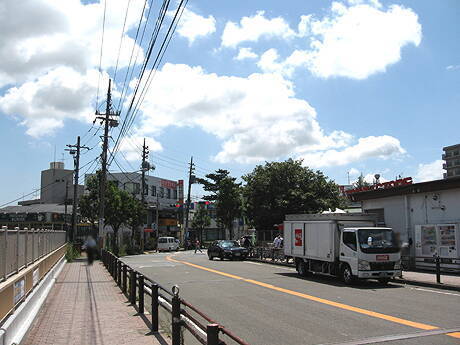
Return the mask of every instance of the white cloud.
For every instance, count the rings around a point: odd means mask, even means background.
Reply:
[[[124,153],[125,157],[128,161],[141,161],[141,156],[142,149],[144,142],[144,138],[150,152],[161,152],[163,149],[162,145],[157,141],[154,138],[141,136],[142,135],[133,134],[127,137],[123,138],[118,149]]]
[[[360,175],[361,174],[359,170],[355,168],[351,168],[348,172],[350,177],[355,177]]]
[[[20,1],[12,0],[4,0],[0,5],[0,59],[0,87],[6,87],[6,91],[1,100],[1,109],[7,116],[12,116],[27,128],[27,134],[36,137],[48,135],[64,125],[64,120],[71,119],[85,121],[95,112],[89,108],[96,94],[98,75],[96,70],[99,66],[102,20],[104,3],[83,4],[78,0],[57,1],[51,0]],[[116,1],[107,6],[104,40],[104,51],[101,66],[104,70],[117,64],[117,54],[108,52],[118,52],[122,26],[125,18],[126,2]],[[131,0],[128,13],[121,52],[118,62],[118,69],[128,65],[134,41],[126,35],[127,31],[137,25],[144,1],[140,0]],[[100,80],[106,90],[107,81]],[[141,49],[139,60],[141,61],[143,53]]]
[[[68,67],[59,67],[33,81],[27,82],[18,87],[10,88],[0,99],[0,110],[10,116],[20,119],[20,123],[27,128],[26,134],[37,138],[51,134],[63,126],[65,119],[72,119],[89,122],[93,117],[94,109],[89,108],[96,94],[98,78],[97,70],[91,70],[84,74],[78,72]]]
[[[321,128],[316,117],[316,111],[304,100],[296,98],[292,83],[278,74],[252,74],[246,78],[222,76],[212,73],[207,73],[200,67],[192,67],[185,65],[166,64],[156,75],[156,82],[151,88],[142,106],[143,113],[136,133],[140,136],[157,136],[169,127],[198,128],[222,141],[221,149],[214,158],[221,163],[230,162],[251,163],[288,157],[302,157],[312,152],[327,150],[333,148],[346,148],[355,140],[352,135],[339,131],[325,133]],[[359,140],[359,145],[352,147],[351,151],[363,150],[362,155],[347,160],[354,161],[371,157],[385,157],[393,155],[395,151],[404,152],[397,140],[391,137],[372,137]],[[379,146],[373,142],[383,141]],[[334,164],[330,159],[325,161]],[[371,146],[372,150],[366,149]]]
[[[262,38],[270,38],[277,37],[285,39],[293,38],[297,35],[295,31],[291,29],[289,25],[282,17],[278,17],[270,19],[266,18],[264,11],[258,11],[255,15],[241,18],[240,23],[236,23],[230,21],[226,23],[222,36],[222,46],[236,48],[241,42],[255,42]]]
[[[314,36],[311,42],[311,57],[309,61],[309,69],[314,75],[325,78],[339,76],[357,79],[363,79],[375,73],[385,71],[387,66],[398,62],[401,58],[401,49],[408,44],[419,45],[422,37],[422,30],[418,20],[418,16],[410,9],[397,5],[392,5],[386,10],[381,9],[381,5],[376,1],[369,2],[365,1],[354,1],[350,7],[338,2],[334,2],[331,8],[331,15],[319,20],[312,20],[310,29]]]
[[[443,161],[441,160],[437,160],[435,161],[430,163],[424,164],[420,164],[418,165],[418,169],[416,173],[415,180],[418,182],[422,182],[441,179],[443,178],[443,172],[444,172],[442,167]]]
[[[377,0],[350,0],[349,5],[339,2],[333,2],[329,14],[320,19],[316,19],[312,16],[301,16],[297,34],[291,36],[302,37],[306,36],[309,43],[308,49],[297,49],[288,57],[284,60],[279,61],[279,55],[272,49],[267,51],[261,58],[258,65],[263,71],[277,72],[290,77],[295,69],[302,67],[306,68],[314,75],[321,78],[344,77],[355,79],[364,79],[375,73],[384,72],[388,66],[397,62],[401,59],[401,49],[410,44],[418,46],[422,38],[422,29],[417,16],[411,9],[396,5],[391,5],[385,10]]]
[[[260,59],[257,63],[258,67],[265,73],[279,73],[284,76],[291,77],[296,69],[301,66],[307,66],[307,62],[309,57],[309,53],[304,51],[296,50],[286,59],[283,61],[279,61],[279,56],[277,50],[272,48],[262,54]]]
[[[445,68],[448,70],[455,70],[460,69],[460,65],[450,65]]]
[[[340,166],[370,158],[375,158],[386,159],[400,156],[406,152],[401,146],[399,140],[390,136],[385,135],[383,136],[371,136],[359,139],[358,143],[352,146],[348,146],[344,149],[340,151],[333,149],[320,152],[309,153],[302,155],[305,164],[309,166],[316,167]]]
[[[254,59],[258,57],[258,55],[254,52],[253,52],[251,48],[240,48],[239,51],[238,55],[234,58],[237,60],[241,60],[239,61],[246,59]]]
[[[208,36],[216,31],[216,22],[215,18],[211,15],[207,17],[201,16],[188,9],[185,9],[179,22],[177,29],[178,34],[183,37],[187,38],[191,45],[197,38],[202,37]]]
[[[103,10],[103,4],[97,3],[82,5],[79,0],[56,1],[48,0],[40,0],[21,2],[14,0],[5,0],[0,7],[0,30],[2,34],[0,38],[0,86],[19,83],[31,80],[56,67],[67,66],[82,72],[99,65],[100,44]],[[117,51],[120,40],[121,29],[124,19],[126,3],[117,1],[107,7],[104,41],[104,52]],[[131,4],[125,32],[136,24],[143,4],[143,0],[134,0]],[[103,55],[102,67],[107,68],[116,64],[117,54],[107,53]],[[128,65],[130,54],[130,49],[123,49],[119,62],[119,67]],[[123,44],[132,48],[133,40],[125,35]]]

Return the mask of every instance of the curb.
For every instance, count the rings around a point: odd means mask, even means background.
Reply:
[[[447,284],[442,284],[426,282],[420,281],[397,278],[398,279],[393,279],[390,281],[396,283],[405,285],[403,284],[418,286],[427,287],[445,290],[460,292],[460,286],[453,285]]]
[[[460,292],[460,286],[453,285],[449,284],[442,284],[426,282],[421,281],[411,280],[400,278],[392,279],[391,282],[401,284],[413,285],[418,286],[434,288],[453,291]],[[281,262],[271,262],[260,259],[253,258],[249,258],[246,260],[264,263],[271,265],[275,265],[289,267],[293,267],[295,265]]]
[[[28,331],[40,309],[47,297],[56,280],[66,263],[65,256],[62,256],[59,260],[42,279],[41,281],[6,321],[0,330],[0,344],[20,344],[23,338]]]

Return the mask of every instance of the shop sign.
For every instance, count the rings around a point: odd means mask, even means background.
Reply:
[[[161,182],[161,186],[167,188],[172,189],[176,189],[177,187],[177,183],[176,181],[166,180],[162,179]]]

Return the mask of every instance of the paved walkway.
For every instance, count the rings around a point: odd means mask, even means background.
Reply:
[[[27,345],[42,345],[46,344],[63,345],[96,345],[149,344],[167,344],[160,336],[154,336],[149,333],[149,329],[123,295],[101,263],[97,261],[91,266],[87,266],[86,262],[76,262],[66,264],[47,298],[23,343]]]
[[[404,271],[402,276],[403,280],[407,280],[407,281],[431,284],[436,284],[436,274],[429,272],[422,272]],[[447,275],[441,273],[441,281],[442,285],[447,285],[460,288],[460,275],[453,275],[451,274]]]

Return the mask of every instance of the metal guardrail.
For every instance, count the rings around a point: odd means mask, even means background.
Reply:
[[[101,256],[103,263],[129,301],[138,311],[138,313],[144,315],[147,306],[145,302],[145,295],[149,296],[150,300],[151,318],[150,322],[151,326],[151,332],[154,334],[159,331],[159,312],[160,306],[171,315],[171,329],[172,345],[179,345],[184,343],[183,329],[188,330],[193,337],[200,343],[204,345],[224,345],[231,344],[224,341],[221,337],[225,336],[227,341],[241,345],[247,345],[249,344],[237,336],[194,306],[183,299],[179,297],[179,287],[174,285],[171,292],[153,280],[141,274],[123,262],[113,254],[103,249],[101,252]]]
[[[283,248],[265,247],[254,247],[250,249],[249,254],[249,258],[262,260],[289,264],[293,263],[292,257],[285,256]]]
[[[0,281],[4,281],[11,275],[16,273],[65,244],[66,240],[66,231],[39,229],[20,229],[17,227],[12,230],[4,226],[0,229]]]

